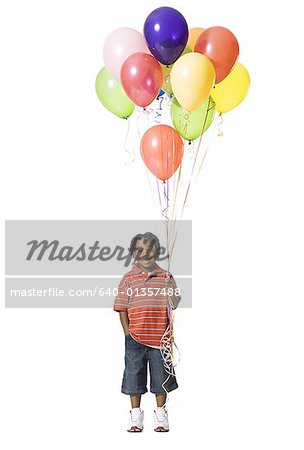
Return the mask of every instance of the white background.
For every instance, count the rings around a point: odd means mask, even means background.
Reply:
[[[192,438],[204,449],[303,449],[303,429],[303,249],[303,106],[302,22],[299,2],[220,0],[216,2],[188,2],[176,0],[166,3],[182,11],[190,26],[222,25],[231,29],[240,40],[240,60],[249,70],[252,81],[249,95],[241,106],[224,117],[224,136],[214,141],[184,217],[193,219],[194,235],[193,249],[194,283],[193,310],[178,310],[176,317],[176,337],[183,357],[177,371],[180,389],[170,395],[169,408],[171,431],[167,435],[152,432],[153,397],[147,393],[143,399],[146,421],[145,432],[136,437],[125,432],[129,405],[127,397],[120,393],[123,364],[123,337],[116,313],[105,309],[5,310],[3,297],[0,314],[1,352],[1,423],[0,446],[3,450],[98,449],[111,445],[134,449],[134,440],[148,450],[164,444],[173,448],[184,448]],[[120,219],[153,218],[141,161],[125,167],[123,163],[123,145],[127,124],[107,112],[96,99],[94,88],[95,77],[102,64],[102,46],[107,35],[115,28],[129,26],[141,30],[147,14],[162,3],[157,1],[46,1],[2,1],[0,15],[1,68],[0,76],[1,140],[1,226],[4,245],[4,219]]]

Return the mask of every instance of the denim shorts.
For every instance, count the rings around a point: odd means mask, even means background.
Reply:
[[[125,366],[122,383],[121,392],[130,395],[140,395],[147,392],[147,367],[149,362],[150,384],[150,392],[157,394],[164,394],[177,388],[178,386],[175,376],[169,374],[165,371],[161,354],[159,349],[150,347],[140,343],[134,339],[129,333],[125,338]],[[168,377],[168,379],[164,385],[166,392],[162,385]]]

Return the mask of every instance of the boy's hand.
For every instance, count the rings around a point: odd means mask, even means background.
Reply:
[[[165,280],[165,285],[166,289],[174,289],[174,284],[173,284],[171,279],[170,277],[166,277]]]
[[[126,337],[129,333],[129,322],[128,315],[126,311],[122,311],[118,314],[120,315],[120,318],[121,324],[125,335]]]
[[[173,309],[176,309],[180,300],[180,296],[175,293],[176,286],[173,282],[171,277],[169,276],[165,278],[165,286],[167,293],[167,297],[170,304]],[[169,296],[169,289],[171,289],[171,293]]]

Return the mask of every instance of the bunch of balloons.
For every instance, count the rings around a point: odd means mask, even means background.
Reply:
[[[104,44],[103,55],[105,65],[97,75],[96,90],[98,98],[106,108],[120,118],[128,118],[133,113],[135,106],[145,108],[161,95],[165,93],[171,98],[171,115],[173,127],[166,125],[158,124],[147,130],[141,141],[141,155],[148,168],[159,180],[168,180],[181,164],[183,153],[183,138],[190,141],[199,137],[212,123],[215,110],[219,113],[225,113],[239,105],[245,97],[249,89],[250,79],[247,69],[238,61],[239,51],[239,44],[234,34],[225,27],[215,26],[206,29],[200,28],[189,28],[183,15],[172,7],[160,7],[151,12],[144,23],[143,34],[131,28],[121,28],[114,31],[108,36]]]

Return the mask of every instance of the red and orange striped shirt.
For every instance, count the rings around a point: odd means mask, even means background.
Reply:
[[[149,273],[143,272],[141,268],[134,264],[131,271],[124,275],[119,285],[117,297],[116,295],[113,309],[118,312],[125,311],[128,313],[129,323],[129,332],[134,339],[143,344],[153,347],[160,347],[160,341],[168,325],[168,314],[167,307],[168,303],[165,279],[169,276],[173,286],[176,301],[173,306],[175,309],[180,300],[175,281],[172,275],[158,266],[156,269]]]

